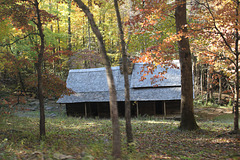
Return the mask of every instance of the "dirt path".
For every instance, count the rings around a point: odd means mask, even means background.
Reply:
[[[227,108],[226,106],[226,108],[222,107],[221,108],[211,107],[197,107],[199,108],[195,108],[194,111],[197,116],[199,120],[211,120],[216,117],[219,116],[226,114],[232,114],[232,110],[231,108]]]

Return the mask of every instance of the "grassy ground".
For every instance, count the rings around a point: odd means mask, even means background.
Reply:
[[[112,159],[111,154],[111,121],[107,119],[88,119],[68,117],[55,111],[47,111],[46,126],[47,135],[44,141],[39,142],[39,126],[38,111],[24,111],[13,114],[1,114],[0,123],[0,159],[4,159],[8,160],[15,159],[26,159],[30,160],[55,159]],[[133,152],[128,153],[126,146],[125,123],[123,119],[120,120],[122,137],[122,147],[123,159],[191,159],[195,160],[204,159],[238,159],[240,150],[240,139],[239,135],[234,135],[224,134],[233,129],[233,114],[221,111],[217,112],[212,109],[216,114],[208,114],[209,107],[204,107],[197,112],[197,120],[201,130],[195,131],[180,131],[176,128],[180,125],[178,121],[164,120],[153,117],[141,117],[137,119],[133,119],[132,123],[135,142],[133,146]],[[57,114],[51,118],[52,113]]]

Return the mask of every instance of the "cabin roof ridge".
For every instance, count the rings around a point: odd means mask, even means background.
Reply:
[[[107,70],[104,68],[106,67],[101,67],[99,68],[94,68],[80,69],[72,69],[68,71],[72,73],[76,73],[91,72],[99,72]],[[118,70],[119,66],[115,66],[111,67],[112,70],[115,71],[113,70]]]

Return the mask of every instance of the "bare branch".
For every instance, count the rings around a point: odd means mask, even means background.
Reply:
[[[38,33],[30,33],[28,34],[23,37],[17,39],[11,43],[4,44],[0,44],[1,47],[10,46],[18,42],[19,41],[28,37],[31,35],[38,35]]]

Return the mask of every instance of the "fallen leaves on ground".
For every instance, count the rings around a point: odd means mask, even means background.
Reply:
[[[92,159],[112,159],[111,155],[112,137],[111,121],[108,119],[87,119],[62,116],[46,119],[46,124],[47,136],[45,141],[39,142],[38,118],[30,117],[20,117],[11,115],[7,115],[0,119],[0,159],[8,159],[13,157],[17,159],[26,159],[32,156],[46,159],[62,159],[80,159],[84,157]],[[198,123],[201,129],[196,131],[181,131],[177,129],[179,122],[177,121],[164,120],[152,117],[152,118],[133,119],[132,122],[134,138],[133,152],[128,153],[126,144],[125,123],[123,119],[120,122],[122,137],[122,150],[124,159],[194,159],[232,159],[238,156],[240,140],[238,135],[232,135],[227,133],[232,130],[232,124],[226,123],[219,121],[201,121]]]

